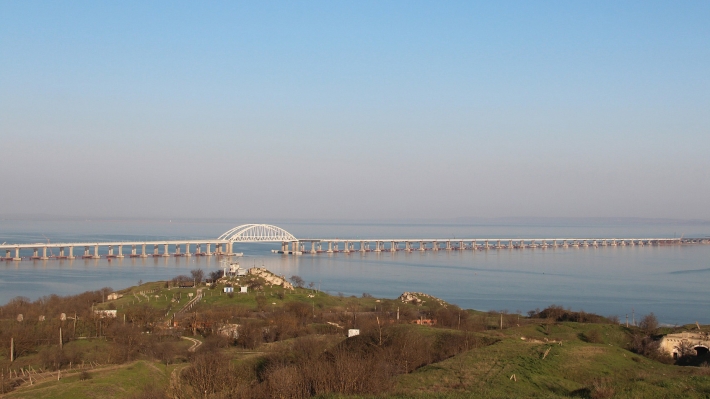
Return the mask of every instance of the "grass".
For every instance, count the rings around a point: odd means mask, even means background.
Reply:
[[[61,399],[95,398],[96,399],[124,397],[140,392],[144,387],[150,384],[163,386],[167,386],[170,373],[176,366],[165,367],[159,363],[144,361],[138,361],[128,364],[89,372],[92,378],[82,381],[78,372],[70,374],[58,381],[53,379],[37,383],[31,386],[25,386],[5,396],[7,398],[33,398],[42,399],[46,398]]]
[[[498,329],[499,315],[467,310],[469,317],[480,319],[490,329],[475,334],[495,343],[465,352],[446,360],[423,367],[411,373],[396,377],[394,391],[381,397],[404,398],[466,398],[475,397],[498,398],[520,397],[543,398],[710,398],[710,368],[680,367],[661,363],[640,356],[626,350],[632,330],[620,325],[565,322],[555,323],[523,317],[505,320],[505,329]],[[90,371],[92,379],[80,380],[78,372],[66,372],[61,380],[49,379],[19,389],[3,397],[11,398],[103,398],[126,397],[141,391],[148,384],[166,388],[172,372],[177,368],[187,367],[185,363],[167,366],[158,362],[141,360],[124,365],[111,365]],[[263,290],[229,296],[222,292],[222,286],[214,289],[203,288],[203,299],[193,309],[198,312],[217,308],[238,306],[252,310],[265,305],[267,311],[280,309],[293,302],[307,303],[316,312],[368,312],[378,310],[412,312],[439,306],[430,302],[420,307],[393,299],[360,298],[332,295],[305,288],[285,291],[282,287],[263,284]],[[132,306],[147,305],[167,313],[166,319],[186,305],[197,290],[193,288],[165,288],[165,282],[152,282],[121,291],[123,298],[101,304],[99,308],[117,307],[119,316]],[[234,363],[255,362],[258,356],[291,347],[292,339],[262,345],[253,351],[229,347],[223,351]],[[83,352],[84,359],[107,363],[99,357],[107,354],[106,342],[100,339],[83,339],[67,343],[64,348]],[[13,367],[32,366],[39,369],[39,355],[32,354],[18,358]],[[424,326],[407,325],[399,327],[415,329],[424,335],[436,334],[446,330]],[[332,347],[345,339],[343,335],[318,335]],[[250,276],[234,282],[236,287],[254,279]],[[676,332],[677,328],[664,327],[660,333]],[[187,348],[192,342],[180,341],[177,345]],[[688,325],[687,330],[695,329],[695,325]]]
[[[505,338],[493,345],[473,350],[398,378],[396,393],[406,397],[484,397],[493,398],[526,397],[566,398],[571,397],[613,397],[617,398],[672,397],[706,398],[710,393],[710,377],[707,369],[687,368],[664,364],[638,356],[615,344],[624,333],[623,327],[610,325],[592,325],[577,323],[563,323],[549,327],[548,340],[562,340],[562,344],[527,340],[521,340],[520,336],[544,338],[542,333],[532,326],[509,329],[502,334]],[[578,335],[592,329],[602,329],[609,343],[593,344],[580,340]],[[543,354],[550,348],[548,355],[543,360]]]

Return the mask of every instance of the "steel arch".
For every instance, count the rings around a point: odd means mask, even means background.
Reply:
[[[233,242],[274,242],[297,241],[296,237],[279,227],[265,224],[244,224],[236,227],[222,234],[218,239],[221,240],[227,240]]]

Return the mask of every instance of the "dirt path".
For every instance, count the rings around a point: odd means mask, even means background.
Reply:
[[[193,342],[193,345],[187,350],[190,352],[195,352],[197,348],[201,345],[202,345],[202,342],[196,339],[182,336],[181,339],[189,340],[189,341]]]

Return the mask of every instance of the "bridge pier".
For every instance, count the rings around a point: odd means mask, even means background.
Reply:
[[[312,241],[311,244],[311,248],[310,252],[311,254],[315,254],[317,253],[315,247],[315,241]]]
[[[190,257],[193,255],[190,252],[190,245],[189,243],[185,243],[185,247],[184,256],[186,257]]]
[[[397,245],[398,247],[398,243],[393,241],[391,241],[390,253],[391,252],[396,252],[398,250]]]
[[[426,246],[424,241],[420,241],[419,245],[419,249],[417,250],[421,251],[425,251],[426,250]]]
[[[211,243],[205,243],[205,251],[204,255],[207,256],[212,256],[211,249]]]
[[[162,255],[162,257],[168,257],[170,256],[169,251],[169,246],[168,244],[164,244],[164,251]]]
[[[116,257],[120,259],[123,258],[124,258],[124,256],[122,252],[123,245],[118,245],[118,255]]]
[[[345,241],[344,244],[344,251],[342,252],[347,253],[349,253],[350,252],[349,243],[350,245],[349,241]]]
[[[333,253],[333,243],[332,241],[328,241],[328,248],[327,253]]]
[[[41,258],[41,260],[47,260],[49,259],[47,255],[47,247],[45,247],[47,246],[43,247],[43,254]]]

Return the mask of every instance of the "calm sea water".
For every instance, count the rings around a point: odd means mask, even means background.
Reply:
[[[270,253],[279,244],[235,244],[235,250],[246,255],[238,260],[244,267],[262,266],[285,276],[297,275],[333,294],[360,295],[365,292],[376,296],[393,298],[405,291],[427,292],[463,307],[484,310],[526,311],[554,304],[604,315],[617,315],[621,320],[633,310],[638,317],[653,311],[663,323],[682,324],[697,321],[710,324],[710,245],[535,249],[513,250],[413,252],[287,256]],[[109,260],[40,261],[0,262],[0,302],[4,303],[16,296],[36,298],[53,293],[67,295],[108,286],[118,290],[142,281],[164,280],[197,268],[209,271],[218,269],[218,259],[201,257]],[[508,225],[329,223],[273,222],[298,237],[338,238],[497,237],[637,237],[687,235],[704,236],[710,233],[708,225],[639,224],[589,225],[554,224]],[[178,239],[215,237],[239,223],[221,223],[153,221],[21,221],[1,220],[0,225],[0,241],[9,243]]]

